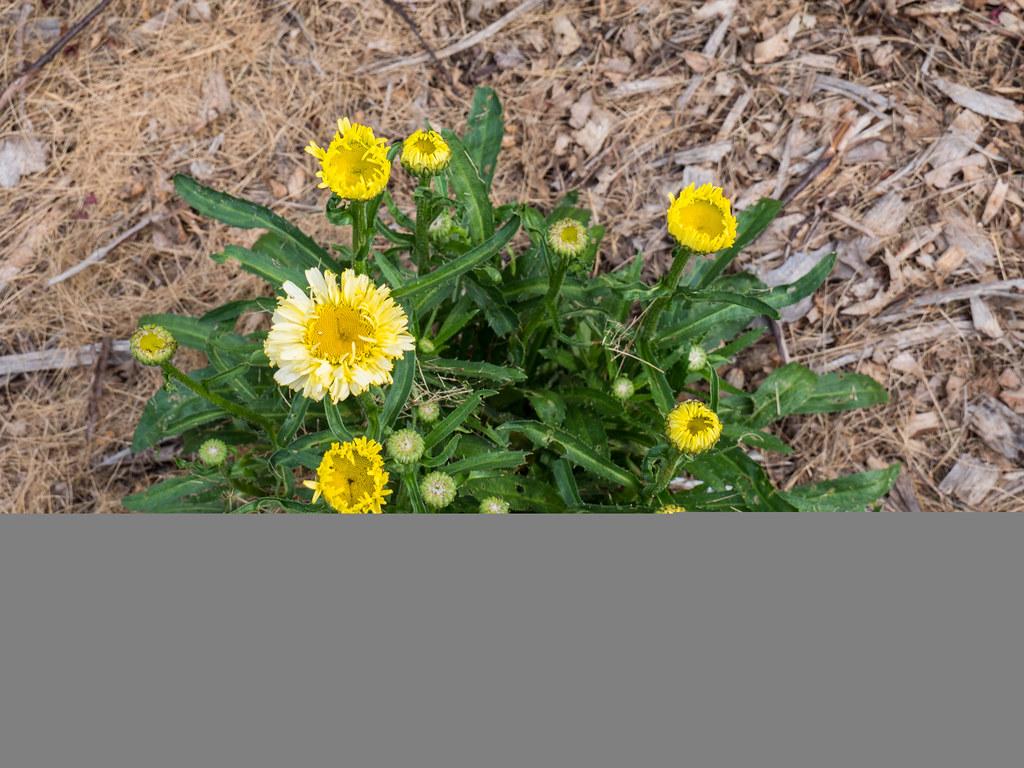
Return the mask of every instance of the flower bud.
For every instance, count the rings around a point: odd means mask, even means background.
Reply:
[[[421,177],[428,177],[438,174],[447,168],[450,162],[452,154],[450,147],[440,134],[432,130],[417,130],[404,141],[400,160],[404,168],[412,174]]]
[[[615,397],[623,401],[627,400],[633,396],[635,388],[631,380],[625,377],[617,377],[612,384],[612,391]]]
[[[690,370],[698,370],[703,368],[707,363],[707,354],[703,347],[698,345],[692,345],[688,353],[688,366]]]
[[[130,352],[142,365],[155,366],[169,361],[173,356],[177,348],[177,343],[172,334],[164,327],[152,324],[147,324],[138,328],[130,338]]]
[[[429,401],[420,404],[417,408],[417,416],[419,420],[427,424],[434,423],[439,417],[439,407],[436,401]]]
[[[575,257],[581,255],[586,249],[589,243],[589,238],[586,227],[581,223],[573,219],[567,218],[556,222],[549,228],[547,240],[550,247],[558,254],[565,257]]]
[[[419,351],[427,355],[432,354],[436,351],[436,346],[430,339],[423,337],[418,340],[417,344]]]
[[[197,453],[200,460],[204,465],[211,467],[221,466],[227,458],[227,446],[221,439],[211,438],[203,442],[200,446]]]
[[[495,497],[488,497],[481,501],[479,508],[480,514],[508,514],[510,506],[509,503],[503,499]]]
[[[424,442],[422,436],[413,429],[403,429],[393,433],[387,441],[388,453],[395,462],[405,465],[416,463],[422,456],[424,451]]]
[[[420,483],[420,492],[426,504],[435,509],[441,509],[449,505],[455,500],[457,491],[455,480],[449,475],[440,471],[435,471],[425,476]]]

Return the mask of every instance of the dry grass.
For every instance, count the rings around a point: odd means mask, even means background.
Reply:
[[[985,297],[1000,326],[1002,337],[990,338],[973,327],[967,300],[940,303],[911,313],[897,311],[907,300],[944,288],[1024,277],[1022,124],[977,116],[977,135],[943,179],[923,156],[964,111],[935,86],[934,75],[1020,104],[1024,98],[1024,2],[740,2],[711,56],[703,52],[730,2],[548,2],[516,19],[501,33],[444,61],[451,84],[428,64],[376,72],[384,62],[421,51],[400,18],[379,0],[340,2],[225,0],[206,3],[116,2],[0,114],[0,142],[19,135],[44,141],[48,166],[0,193],[0,356],[127,337],[144,311],[197,312],[261,289],[256,279],[215,264],[205,254],[248,235],[199,220],[173,198],[168,178],[177,171],[198,173],[214,186],[270,204],[322,239],[331,238],[319,214],[323,198],[310,182],[313,162],[300,151],[308,139],[328,137],[335,117],[348,114],[395,138],[424,122],[460,126],[475,84],[492,85],[504,100],[508,132],[496,182],[498,197],[549,204],[574,187],[612,232],[601,261],[614,265],[640,247],[659,258],[668,252],[662,225],[665,194],[687,179],[715,178],[740,202],[791,189],[807,172],[818,149],[836,147],[840,156],[790,204],[778,225],[747,255],[745,267],[764,270],[832,243],[842,264],[805,316],[782,326],[789,355],[815,367],[837,361],[877,377],[894,395],[888,407],[840,416],[794,420],[782,427],[798,451],[771,469],[783,485],[900,461],[907,477],[887,507],[906,508],[909,492],[926,509],[961,509],[965,501],[938,487],[958,457],[966,453],[998,469],[998,482],[977,507],[1001,511],[1024,507],[1024,474],[969,427],[965,408],[983,394],[1005,395],[1023,387],[1021,294]],[[0,496],[11,511],[116,512],[119,498],[172,466],[152,454],[99,466],[128,443],[137,415],[159,381],[149,372],[114,358],[107,365],[0,378]],[[53,14],[66,24],[88,10],[92,0],[55,4],[0,1],[0,81],[5,83],[52,42]],[[519,2],[408,0],[402,3],[433,47],[440,49],[496,21]],[[153,210],[169,214],[85,271],[49,289],[45,283]],[[781,360],[769,341],[730,375],[753,382]],[[851,94],[816,87],[822,74],[871,90]],[[726,152],[678,158],[679,151],[729,140]],[[1008,194],[982,226],[978,224],[999,181]],[[977,228],[973,242],[954,227],[958,214]],[[947,325],[923,341],[913,335],[936,323]],[[169,8],[177,9],[161,26],[152,19]]]

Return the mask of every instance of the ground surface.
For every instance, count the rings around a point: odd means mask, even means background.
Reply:
[[[664,196],[690,180],[716,180],[741,208],[761,195],[781,196],[811,179],[741,265],[783,281],[815,254],[838,249],[841,266],[812,302],[781,325],[782,345],[766,340],[728,376],[753,383],[787,356],[821,370],[858,370],[875,376],[893,392],[890,405],[867,412],[794,420],[782,426],[797,452],[770,468],[781,484],[793,484],[900,461],[906,469],[887,509],[1024,509],[1023,421],[1024,137],[1024,2],[878,0],[863,2],[535,2],[398,0],[435,50],[465,40],[512,12],[508,26],[434,65],[388,64],[423,51],[401,18],[383,2],[127,2],[117,0],[0,112],[0,217],[0,356],[76,349],[86,344],[127,339],[142,312],[196,312],[261,289],[256,279],[214,263],[205,254],[249,236],[196,218],[173,197],[168,178],[185,170],[220,188],[270,204],[325,240],[321,194],[312,183],[313,160],[300,152],[309,139],[327,140],[336,117],[348,115],[397,138],[424,122],[461,127],[474,84],[492,85],[504,100],[508,131],[496,186],[499,197],[549,204],[574,187],[613,233],[600,258],[615,265],[638,248],[665,258]],[[117,345],[98,363],[0,377],[0,509],[16,511],[117,511],[120,496],[173,469],[173,451],[126,457],[134,421],[159,379],[125,359]],[[28,3],[0,1],[0,85],[8,82],[94,4],[90,1]],[[151,213],[159,217],[81,273],[48,287],[48,282]]]

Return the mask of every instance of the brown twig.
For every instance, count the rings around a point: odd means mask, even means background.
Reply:
[[[100,347],[93,370],[93,377],[87,411],[86,440],[87,446],[91,446],[98,415],[99,402],[103,389],[103,376],[109,360],[112,349],[112,339],[106,336],[100,343]]]
[[[405,9],[394,0],[382,0],[383,3],[391,10],[407,25],[419,42],[433,65],[449,85],[454,86],[454,83],[449,72],[443,65],[433,49],[422,35],[417,25]]]
[[[33,76],[58,55],[69,42],[80,33],[110,4],[111,0],[100,0],[86,15],[71,27],[45,52],[37,59],[26,67],[7,87],[0,96],[0,109],[4,108],[17,93],[24,89]]]

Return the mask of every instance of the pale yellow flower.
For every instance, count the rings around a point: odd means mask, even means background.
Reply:
[[[344,271],[339,280],[333,272],[311,268],[305,273],[309,286],[309,295],[289,280],[282,287],[288,296],[279,298],[264,348],[272,366],[278,367],[273,378],[280,383],[318,402],[328,395],[334,403],[359,394],[376,385],[390,384],[392,380],[393,361],[414,347],[414,341],[407,331],[408,319],[403,309],[390,296],[390,288],[375,285],[366,275],[358,275],[351,269]]]
[[[417,130],[403,142],[401,157],[402,165],[410,172],[418,176],[434,175],[444,170],[449,164],[452,154],[450,147],[440,134],[432,130]]]
[[[548,232],[548,244],[559,255],[571,257],[580,255],[587,247],[589,243],[587,229],[579,222],[569,217],[558,221],[551,225]]]

